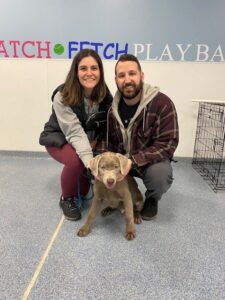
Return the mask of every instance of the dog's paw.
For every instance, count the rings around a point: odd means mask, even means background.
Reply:
[[[79,237],[84,237],[88,235],[90,231],[90,229],[84,226],[80,228],[77,234]]]
[[[125,236],[127,240],[131,240],[135,239],[136,235],[135,231],[129,231],[131,232],[126,232],[126,235]]]
[[[134,215],[134,223],[137,224],[141,224],[142,222],[142,218],[140,213],[139,212],[135,212]]]
[[[112,208],[108,206],[108,207],[105,208],[101,211],[101,215],[104,217],[109,215],[113,213],[116,209],[114,208]]]

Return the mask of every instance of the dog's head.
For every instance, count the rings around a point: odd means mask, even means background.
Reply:
[[[115,188],[116,182],[123,180],[125,176],[129,173],[131,167],[132,161],[125,156],[122,155],[118,153],[106,152],[105,153],[98,155],[92,159],[89,163],[89,167],[94,177],[100,181],[104,183],[105,186],[109,189]]]

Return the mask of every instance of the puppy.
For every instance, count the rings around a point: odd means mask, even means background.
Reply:
[[[133,240],[136,235],[135,227],[134,223],[140,224],[142,219],[140,213],[143,206],[143,198],[136,182],[133,177],[127,175],[131,167],[131,160],[124,156],[118,153],[106,152],[104,154],[98,155],[91,160],[89,164],[89,167],[95,179],[94,184],[94,197],[87,218],[86,223],[78,230],[78,236],[83,237],[87,235],[90,231],[98,209],[100,206],[102,201],[106,200],[109,206],[102,210],[101,214],[104,216],[109,215],[114,210],[118,208],[122,205],[125,213],[126,225],[126,229],[125,236],[127,240]]]

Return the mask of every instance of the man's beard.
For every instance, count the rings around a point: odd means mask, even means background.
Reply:
[[[134,84],[136,83],[131,83],[124,85],[121,89],[117,84],[117,87],[123,98],[130,100],[134,99],[140,92],[142,90],[143,86],[143,82],[142,79],[138,85]],[[132,91],[126,91],[127,86],[128,87],[133,87]]]

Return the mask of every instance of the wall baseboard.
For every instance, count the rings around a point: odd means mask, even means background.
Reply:
[[[50,158],[49,154],[47,152],[37,151],[24,151],[0,150],[0,156],[4,156],[19,157],[42,158]],[[192,157],[174,157],[175,162],[174,163],[184,162],[191,163],[192,161]]]
[[[19,157],[27,157],[42,158],[40,157],[46,158],[50,157],[48,153],[47,152],[35,151],[20,151],[4,150],[0,150],[0,156],[4,156]]]

